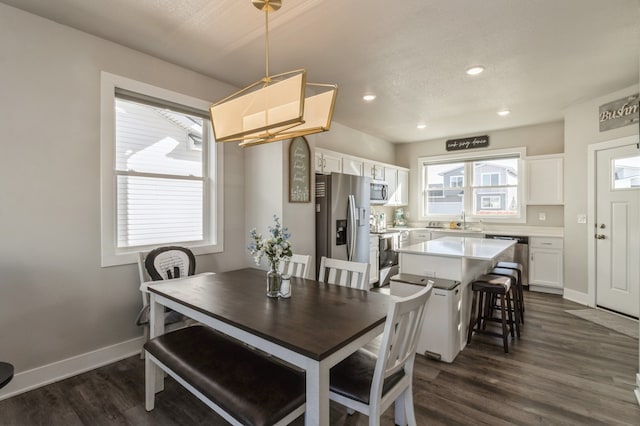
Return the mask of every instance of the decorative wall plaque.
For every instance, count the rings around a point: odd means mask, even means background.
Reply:
[[[640,108],[639,103],[639,94],[635,94],[603,105],[599,106],[599,129],[601,132],[633,124],[639,122],[639,112]]]
[[[303,203],[310,202],[310,151],[309,146],[305,138],[301,136],[293,139],[290,144],[289,149],[289,202],[296,203]]]
[[[481,136],[477,136],[465,138],[446,140],[446,151],[454,151],[470,149],[477,148],[484,148],[489,146],[489,135],[485,135]]]

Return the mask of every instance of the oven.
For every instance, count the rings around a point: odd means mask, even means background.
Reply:
[[[387,232],[379,235],[379,271],[380,275],[379,286],[383,286],[389,284],[391,276],[392,276],[398,273],[398,254],[396,250],[399,248],[400,234],[399,232]]]

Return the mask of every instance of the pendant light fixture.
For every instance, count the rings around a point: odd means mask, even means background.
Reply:
[[[269,74],[269,13],[280,9],[282,0],[251,0],[254,6],[265,13],[266,36],[265,41],[265,77],[258,81],[210,106],[210,112],[215,140],[221,142],[240,141],[240,146],[245,147],[302,136],[329,130],[337,92],[337,85],[306,83],[306,70],[301,69],[271,76]]]

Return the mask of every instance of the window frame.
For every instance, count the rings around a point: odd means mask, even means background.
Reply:
[[[502,223],[526,223],[526,207],[525,203],[526,173],[525,165],[526,153],[526,147],[516,147],[512,148],[485,151],[480,153],[460,153],[418,158],[418,169],[420,173],[420,203],[419,220],[430,221],[448,221],[460,219],[460,214],[427,214],[426,203],[429,191],[426,187],[426,166],[446,163],[465,162],[464,173],[467,178],[463,187],[464,196],[463,207],[467,220],[472,221],[480,221]],[[473,210],[474,190],[478,188],[472,184],[473,174],[472,165],[474,161],[479,161],[511,157],[518,157],[518,182],[516,186],[518,195],[517,200],[519,213],[512,217],[477,215],[472,214]]]
[[[158,245],[117,248],[117,228],[116,224],[117,194],[116,190],[118,172],[115,167],[115,112],[116,88],[122,89],[207,112],[211,102],[202,100],[148,84],[102,71],[101,76],[101,139],[100,144],[101,186],[101,263],[102,267],[136,263],[139,251],[147,251]],[[222,144],[215,143],[212,132],[208,148],[203,149],[203,167],[207,167],[203,190],[204,241],[171,244],[187,246],[197,255],[222,252],[224,239],[223,214],[224,186],[223,151]]]

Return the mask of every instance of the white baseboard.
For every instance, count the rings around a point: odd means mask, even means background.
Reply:
[[[33,389],[68,378],[123,359],[140,353],[144,341],[143,337],[133,339],[73,357],[16,374],[11,382],[4,388],[0,392],[0,400],[6,399]]]
[[[571,301],[577,303],[587,306],[589,306],[589,296],[588,294],[565,288],[563,298]]]
[[[532,291],[545,293],[562,295],[563,294],[563,290],[562,288],[550,287],[541,285],[537,285],[529,284],[529,290]]]

